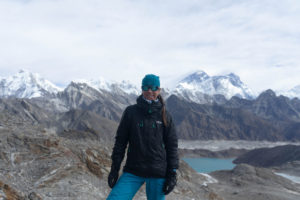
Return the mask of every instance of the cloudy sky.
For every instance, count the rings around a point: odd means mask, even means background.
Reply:
[[[0,76],[11,76],[23,68],[35,73],[59,85],[67,85],[71,80],[80,79],[96,79],[100,77],[113,80],[129,80],[138,85],[146,73],[154,73],[160,76],[163,84],[167,84],[173,79],[196,70],[203,70],[210,75],[222,75],[232,72],[240,76],[241,80],[256,92],[270,88],[276,90],[286,90],[300,84],[300,0],[142,0],[0,0]]]

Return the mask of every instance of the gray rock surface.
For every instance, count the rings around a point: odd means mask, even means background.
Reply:
[[[300,111],[299,107],[300,101],[296,99],[291,100],[283,96],[277,97],[271,90],[263,93],[255,100],[246,100],[235,97],[223,104],[199,104],[186,101],[172,94],[167,100],[167,108],[173,117],[174,121],[178,128],[179,132],[179,138],[189,140],[246,140],[259,141],[263,140],[274,141],[300,141]]]
[[[73,85],[69,92],[62,95],[61,100],[31,99],[0,99],[0,198],[9,200],[14,199],[52,199],[57,200],[66,199],[105,199],[110,190],[107,184],[107,178],[110,168],[110,158],[117,121],[121,115],[120,111],[125,102],[112,97],[106,98],[97,93],[93,91],[87,95],[85,90],[80,89],[87,86]],[[231,199],[248,200],[252,194],[257,199],[271,199],[278,200],[299,199],[299,186],[279,176],[273,174],[271,170],[251,167],[243,165],[231,171],[222,171],[211,174],[219,181],[215,183],[207,176],[198,174],[185,163],[180,160],[180,168],[178,172],[178,186],[166,199],[189,200],[193,199],[224,200]],[[135,199],[146,199],[144,186],[136,195]],[[103,102],[91,101],[95,98],[104,98]],[[109,98],[114,98],[113,102],[106,104]],[[218,106],[213,109],[224,110]],[[75,107],[68,107],[73,103]],[[294,165],[289,165],[291,170]],[[96,96],[90,95],[94,92]]]
[[[261,148],[253,150],[250,151],[240,156],[236,159],[235,158],[234,163],[244,163],[255,166],[262,167],[272,167],[279,166],[295,161],[300,161],[300,146],[292,145],[283,145],[285,146],[281,146],[270,148]]]
[[[258,168],[245,164],[241,164],[236,166],[233,170],[223,171],[217,171],[210,174],[220,182],[214,183],[209,185],[209,188],[213,190],[218,194],[225,200],[255,200],[264,200],[268,199],[273,200],[293,200],[300,199],[300,185],[292,182],[284,178],[273,173],[272,170],[263,168]]]
[[[108,142],[105,138],[101,137],[97,138],[89,137],[77,137],[84,134],[88,131],[82,131],[77,133],[73,130],[69,130],[69,136],[67,137],[61,135],[51,129],[47,129],[41,126],[36,126],[29,122],[24,122],[13,127],[11,123],[7,124],[1,120],[0,137],[0,197],[7,200],[18,199],[47,199],[55,200],[68,199],[93,200],[106,199],[110,189],[107,184],[107,178],[111,164],[110,155],[112,148],[112,142]],[[167,199],[207,199],[211,191],[201,184],[207,181],[207,177],[197,174],[181,160],[178,175],[178,185],[172,194],[168,195]],[[146,199],[144,186],[138,193],[134,199]]]

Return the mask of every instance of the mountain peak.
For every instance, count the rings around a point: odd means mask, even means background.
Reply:
[[[187,76],[182,80],[179,82],[184,82],[189,83],[196,82],[200,83],[208,79],[209,79],[209,78],[208,74],[201,70],[199,70]]]
[[[240,77],[237,75],[233,73],[230,73],[226,76],[228,77],[236,80],[240,80]]]
[[[17,76],[29,76],[30,75],[34,77],[40,77],[39,74],[30,72],[29,70],[24,69],[20,69],[17,74],[14,75]]]
[[[122,82],[110,81],[105,79],[101,77],[100,78],[91,80],[77,80],[76,83],[85,83],[91,87],[95,88],[96,89],[101,92],[103,90],[108,91],[114,93],[124,93],[138,95],[140,92],[141,91],[137,89],[137,87],[128,81],[120,81]]]
[[[0,85],[0,97],[9,97],[13,96],[19,98],[28,98],[39,97],[51,94],[54,94],[62,90],[62,89],[56,86],[49,81],[42,78],[41,78],[39,74],[29,72],[29,71],[22,69],[16,74],[5,78],[2,78]]]
[[[276,97],[276,94],[273,90],[269,89],[265,91],[264,91],[260,94],[258,98],[265,97]]]
[[[239,77],[233,73],[227,75],[215,76],[209,76],[203,71],[199,70],[187,76],[179,82],[175,89],[175,93],[181,96],[186,97],[186,99],[192,99],[199,103],[201,102],[201,98],[205,96],[204,94],[212,96],[217,95],[223,95],[226,99],[230,99],[233,96],[237,96],[241,98],[250,99],[254,98],[252,91],[241,81]]]

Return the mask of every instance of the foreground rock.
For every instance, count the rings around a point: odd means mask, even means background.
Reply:
[[[113,140],[117,123],[96,113],[92,110],[73,109],[65,112],[53,113],[44,108],[43,104],[35,104],[26,100],[0,100],[0,199],[12,200],[16,199],[25,200],[39,200],[44,199],[59,200],[78,199],[82,200],[105,199],[110,191],[106,181],[110,168],[110,157]],[[213,174],[219,182],[214,181],[207,175],[198,174],[181,160],[178,172],[178,187],[166,198],[172,200],[227,200],[231,199],[248,200],[250,194],[263,194],[264,199],[292,199],[299,199],[298,185],[294,185],[282,177],[279,181],[273,177],[274,173],[259,173],[247,168]],[[135,196],[134,200],[146,199],[144,186],[141,191]],[[230,152],[222,152],[222,156],[226,155]],[[275,191],[272,195],[265,191]],[[203,152],[210,155],[210,152]]]
[[[258,168],[245,164],[241,164],[236,166],[233,170],[223,171],[217,171],[210,174],[219,181],[215,183],[209,185],[209,188],[213,190],[218,194],[225,200],[264,200],[268,199],[273,200],[293,200],[300,199],[300,185],[290,181],[289,180],[275,174],[269,169],[262,168]]]
[[[92,139],[85,137],[76,137],[79,133],[71,131],[67,133],[68,137],[64,137],[48,130],[26,125],[19,129],[16,127],[12,130],[4,128],[0,128],[0,199],[29,199],[33,200],[40,199],[49,199],[54,200],[69,199],[92,200],[106,199],[110,189],[107,184],[107,178],[110,168],[110,159],[111,145],[105,141]],[[188,200],[189,199],[209,199],[210,195],[218,196],[204,186],[208,178],[195,172],[181,160],[178,175],[178,185],[173,193],[168,195],[168,199]],[[146,199],[144,186],[134,199]],[[76,136],[72,138],[72,133]],[[81,134],[85,134],[82,130]]]

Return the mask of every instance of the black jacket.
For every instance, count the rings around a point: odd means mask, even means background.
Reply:
[[[166,177],[166,169],[178,169],[178,155],[177,151],[178,147],[178,141],[174,124],[173,124],[172,119],[168,112],[166,112],[168,126],[165,128],[162,118],[162,104],[159,102],[154,102],[149,104],[140,96],[137,100],[137,104],[129,106],[125,109],[117,131],[115,143],[113,150],[112,157],[113,164],[118,170],[124,157],[126,146],[129,144],[127,151],[127,160],[123,171],[144,177],[154,177],[161,178]]]

